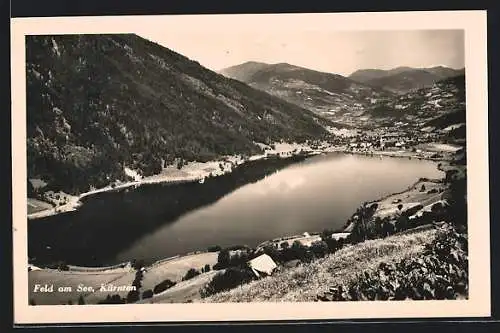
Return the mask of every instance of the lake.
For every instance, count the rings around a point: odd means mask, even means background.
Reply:
[[[421,177],[434,178],[443,176],[434,162],[385,157],[383,158],[341,154],[330,154],[313,157],[279,171],[256,183],[246,185],[225,196],[212,205],[195,210],[180,217],[173,223],[165,226],[155,232],[140,239],[116,257],[116,261],[125,261],[131,258],[160,258],[194,250],[205,249],[212,245],[228,246],[240,244],[254,246],[265,240],[286,235],[300,234],[307,231],[321,231],[326,228],[336,229],[341,228],[359,205],[384,195],[402,190]]]
[[[266,240],[287,235],[341,228],[347,220],[363,202],[374,200],[382,196],[403,190],[422,177],[439,178],[444,176],[435,162],[415,159],[367,156],[339,153],[332,153],[310,157],[301,161],[280,166],[252,178],[248,170],[263,169],[258,163],[244,171],[239,171],[225,179],[217,177],[204,184],[188,184],[184,186],[147,186],[121,193],[110,193],[96,196],[85,202],[78,212],[59,218],[59,221],[33,221],[39,232],[30,231],[32,248],[30,256],[47,257],[41,249],[43,245],[59,246],[59,251],[50,260],[62,259],[70,263],[86,265],[111,264],[137,259],[143,259],[148,262],[217,245],[221,246],[242,245],[255,246]],[[167,214],[178,209],[172,204],[181,205],[185,202],[196,202],[191,207],[185,207],[176,214]],[[51,228],[60,228],[58,234],[67,236],[56,238],[49,238]],[[112,224],[114,229],[102,229],[108,226],[107,221]],[[118,246],[105,246],[107,241]],[[84,224],[91,230],[85,234]],[[44,222],[47,229],[42,233]]]

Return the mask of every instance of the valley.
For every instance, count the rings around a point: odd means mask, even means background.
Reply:
[[[194,60],[134,34],[27,36],[27,175],[28,273],[31,304],[100,304],[243,301],[261,300],[322,301],[337,298],[364,300],[372,296],[338,296],[338,285],[356,288],[365,281],[354,273],[362,266],[376,273],[380,265],[405,262],[416,256],[430,256],[436,238],[449,237],[448,227],[466,236],[466,129],[465,70],[442,67],[417,68],[400,66],[391,70],[360,69],[348,76],[316,71],[284,62],[273,64],[251,61],[214,72]],[[271,275],[251,266],[252,260],[264,257],[276,264]],[[468,296],[454,274],[452,286],[460,297]],[[38,292],[53,285],[67,287],[65,292]],[[463,269],[465,260],[460,256],[455,264]],[[415,299],[419,297],[411,292],[404,297]]]

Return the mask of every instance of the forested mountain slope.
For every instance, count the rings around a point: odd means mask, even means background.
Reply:
[[[132,34],[113,35],[80,35],[28,36],[26,40],[28,178],[41,178],[52,187],[76,194],[88,190],[90,186],[103,186],[117,179],[125,180],[124,167],[130,167],[145,175],[157,174],[166,163],[174,162],[177,157],[186,160],[206,160],[229,154],[251,154],[261,150],[253,142],[269,142],[281,140],[301,141],[320,137],[326,134],[321,120],[311,112],[206,69],[198,63],[159,45]]]

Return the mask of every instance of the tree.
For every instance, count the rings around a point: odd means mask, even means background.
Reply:
[[[208,264],[207,263],[204,267],[204,272],[209,272],[211,269],[210,265]]]
[[[58,270],[63,271],[69,271],[69,267],[66,263],[62,262],[61,261],[58,265]]]
[[[182,158],[180,158],[177,163],[177,169],[181,170],[184,165],[184,162]]]
[[[397,206],[398,210],[401,210],[403,208],[403,204],[398,204]]]
[[[218,245],[214,245],[216,246],[211,246],[207,248],[208,252],[216,252],[221,250],[221,247]]]
[[[381,236],[383,232],[382,231],[383,227],[383,223],[382,219],[378,216],[377,216],[374,221],[374,232],[376,235],[377,236]]]
[[[30,197],[34,197],[36,195],[35,190],[35,189],[32,184],[31,181],[28,180],[27,183],[27,196]]]
[[[310,248],[316,257],[322,258],[323,257],[328,253],[329,249],[329,248],[326,242],[324,241],[317,241],[313,243],[312,243]]]
[[[80,305],[84,305],[85,303],[85,299],[84,301],[83,295],[80,295],[78,299],[78,304]]]
[[[254,277],[251,271],[247,268],[239,268],[231,267],[226,270],[222,273],[217,273],[201,292],[201,296],[204,298],[219,292],[232,289],[240,285],[250,282]]]
[[[304,246],[300,241],[296,240],[297,241],[294,241],[291,248],[290,249],[294,256],[294,259],[299,259],[302,261],[309,261],[311,252],[308,251],[307,247]]]
[[[126,300],[127,299],[122,298],[117,294],[111,296],[108,294],[104,300],[97,302],[100,304],[124,304]]]
[[[218,255],[218,260],[217,264],[218,268],[225,268],[229,266],[230,262],[230,253],[228,249],[224,249],[220,251]]]
[[[150,289],[146,290],[142,293],[142,299],[146,299],[154,297],[153,296],[153,291]]]
[[[157,294],[162,292],[169,288],[170,288],[176,284],[176,283],[168,279],[166,279],[155,286],[153,290],[154,294]]]
[[[426,188],[424,184],[422,184],[420,191],[421,192],[427,191],[426,190]]]
[[[144,260],[140,259],[139,260],[133,259],[131,265],[135,270],[140,270],[145,265]]]
[[[191,279],[196,276],[200,274],[201,273],[197,270],[193,268],[192,268],[188,270],[182,280],[184,281],[187,280]]]
[[[393,234],[394,232],[394,225],[388,220],[384,220],[382,228],[383,232],[383,236],[385,237]]]
[[[324,229],[321,233],[320,236],[323,241],[325,241],[330,238],[332,237],[330,236],[334,233],[333,230],[328,229]]]
[[[409,224],[409,220],[407,216],[403,215],[400,215],[396,221],[395,226],[396,231],[400,232],[405,230],[408,229]]]
[[[281,249],[285,249],[289,248],[289,243],[286,241],[285,241],[281,243],[280,246]]]
[[[437,212],[440,211],[443,207],[442,203],[440,202],[436,202],[438,203],[433,204],[431,208],[432,213],[433,212]]]
[[[338,250],[341,246],[341,239],[337,240],[336,238],[331,237],[325,240],[325,241],[328,247],[329,252],[332,253],[333,253]]]
[[[139,291],[135,290],[131,290],[127,295],[126,300],[127,303],[133,303],[137,302],[140,298],[140,296]]]
[[[285,254],[280,253],[280,251],[273,246],[271,245],[267,245],[263,248],[263,252],[269,256],[275,261],[277,262],[281,262],[283,259],[283,255]],[[286,255],[286,248],[284,252]]]

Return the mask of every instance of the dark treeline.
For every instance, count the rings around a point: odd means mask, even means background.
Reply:
[[[207,178],[203,184],[196,182],[188,182],[176,185],[160,184],[143,185],[135,189],[123,189],[92,195],[83,199],[84,204],[77,211],[29,221],[28,228],[29,256],[33,262],[40,265],[55,264],[62,261],[76,265],[96,266],[114,264],[113,257],[135,240],[189,211],[214,202],[223,196],[239,187],[259,180],[272,173],[293,163],[303,160],[307,156],[294,156],[287,158],[270,158],[262,160],[250,161],[240,166],[230,173],[217,177]]]

